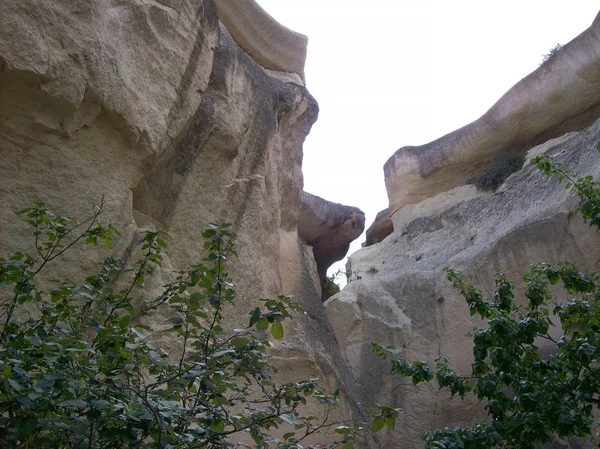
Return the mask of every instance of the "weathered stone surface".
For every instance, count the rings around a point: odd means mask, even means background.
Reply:
[[[0,3],[0,248],[4,256],[32,239],[13,212],[29,206],[35,201],[43,201],[57,213],[82,218],[89,216],[93,205],[104,197],[104,216],[123,232],[124,244],[112,249],[113,257],[129,257],[143,228],[154,227],[168,231],[171,237],[162,272],[157,273],[156,288],[169,279],[172,272],[200,259],[203,253],[199,232],[210,222],[232,222],[238,237],[238,258],[231,261],[231,272],[241,294],[228,326],[247,324],[247,311],[256,306],[252,299],[292,293],[308,314],[286,325],[289,337],[276,346],[276,358],[294,379],[326,374],[329,385],[339,384],[346,400],[338,416],[341,420],[360,413],[352,378],[341,358],[321,302],[316,265],[311,250],[298,236],[297,226],[302,204],[302,144],[318,114],[318,105],[305,88],[270,76],[246,53],[240,49],[218,19],[213,1],[97,1],[7,0]],[[94,269],[98,254],[83,250],[63,259],[56,269],[65,277],[80,281],[86,271]],[[164,314],[159,310],[148,322],[157,330],[164,325]]]
[[[380,242],[386,237],[393,232],[394,229],[392,221],[389,216],[389,209],[387,208],[378,213],[374,221],[371,225],[366,232],[366,241],[362,245],[363,247],[372,245]]]
[[[233,38],[239,46],[264,68],[281,72],[288,72],[291,76],[290,81],[300,83],[304,80],[304,66],[306,58],[308,39],[305,35],[295,32],[285,27],[272,18],[260,5],[253,0],[215,0],[219,18],[227,28]],[[293,78],[293,74],[300,77],[300,80]]]
[[[418,218],[425,217],[437,214],[449,209],[462,202],[475,197],[489,194],[490,193],[478,190],[475,185],[470,184],[454,188],[447,192],[443,192],[433,197],[425,199],[417,204],[407,204],[394,213],[391,219],[395,230],[402,231],[409,223]]]
[[[532,146],[570,131],[580,130],[593,122],[600,112],[600,13],[589,28],[563,47],[555,56],[509,90],[489,111],[476,121],[426,145],[400,148],[385,164],[385,180],[389,199],[391,216],[404,205],[417,203],[458,186],[466,184],[467,179],[513,155],[527,150]]]
[[[349,284],[324,304],[347,363],[361,388],[359,400],[367,402],[399,404],[404,412],[398,416],[397,432],[383,437],[382,447],[422,448],[421,433],[429,427],[468,425],[484,415],[475,399],[453,400],[430,385],[413,386],[410,381],[388,376],[389,366],[374,357],[366,343],[374,339],[397,350],[410,360],[433,360],[440,355],[448,357],[460,373],[469,373],[472,359],[470,340],[464,335],[480,324],[471,318],[465,302],[445,278],[443,267],[450,266],[462,271],[468,281],[483,287],[485,291],[493,291],[493,268],[496,263],[517,285],[517,298],[523,297],[524,285],[521,278],[531,263],[538,261],[550,262],[573,261],[584,271],[596,271],[600,268],[597,256],[600,245],[600,234],[589,228],[574,211],[577,201],[556,181],[527,164],[522,170],[512,175],[496,193],[465,200],[446,210],[413,220],[401,230],[397,230],[377,245],[364,248],[351,256],[348,267],[352,274]],[[597,175],[600,171],[600,156],[595,148],[600,139],[600,120],[591,127],[546,144],[543,149],[579,173]],[[557,443],[554,447],[568,447]]]
[[[359,237],[363,232],[365,224],[365,217],[363,212],[358,208],[331,202],[304,191],[301,213],[298,222],[298,233],[303,242],[312,247],[317,265],[317,270],[320,278],[324,279],[328,268],[335,262],[344,258],[352,241]]]

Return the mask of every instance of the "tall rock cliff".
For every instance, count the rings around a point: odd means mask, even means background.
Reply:
[[[600,140],[599,100],[600,96],[600,14],[590,28],[564,47],[556,56],[510,90],[479,120],[427,145],[402,148],[384,165],[394,231],[380,242],[368,241],[371,245],[352,254],[347,266],[351,281],[344,289],[324,304],[346,361],[359,385],[359,400],[387,405],[398,404],[402,409],[395,431],[383,436],[381,447],[411,449],[422,448],[421,434],[430,427],[468,425],[485,416],[480,404],[471,397],[464,401],[454,400],[431,385],[413,386],[410,380],[389,376],[389,364],[376,358],[368,346],[368,341],[375,340],[396,350],[410,361],[421,360],[432,362],[439,356],[448,357],[459,373],[470,373],[472,343],[465,335],[474,328],[485,324],[472,320],[464,300],[446,279],[443,268],[450,266],[461,271],[469,282],[493,292],[494,265],[498,265],[516,284],[518,294],[525,290],[521,278],[531,263],[573,261],[584,271],[597,271],[600,267],[597,255],[600,248],[600,235],[589,228],[574,211],[577,203],[558,182],[545,176],[527,162],[494,192],[479,189],[466,180],[491,169],[511,156],[546,152],[581,174],[597,176],[600,172],[600,155],[595,150]],[[588,448],[592,443],[572,440],[554,444],[556,448]]]
[[[360,414],[352,379],[325,315],[312,247],[299,236],[298,222],[302,207],[302,144],[318,114],[318,105],[302,84],[306,37],[282,27],[253,2],[198,0],[71,1],[9,0],[0,3],[0,246],[3,256],[31,241],[14,212],[40,200],[60,214],[81,218],[89,216],[92,206],[104,199],[104,217],[122,231],[125,243],[115,249],[117,257],[126,258],[144,228],[153,227],[167,230],[171,237],[161,278],[203,257],[199,231],[210,222],[231,222],[237,235],[239,257],[231,262],[240,297],[231,325],[247,324],[247,311],[257,306],[251,300],[291,293],[308,314],[293,321],[290,337],[275,347],[274,353],[284,378],[323,377],[331,385],[341,385],[346,405],[339,413],[345,417]],[[78,280],[93,267],[97,256],[83,251],[61,261],[62,275]],[[161,315],[157,312],[151,324],[161,325]]]

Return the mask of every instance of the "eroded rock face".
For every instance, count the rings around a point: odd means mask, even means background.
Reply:
[[[389,209],[387,208],[378,213],[374,221],[371,225],[366,232],[366,240],[361,246],[370,246],[376,243],[380,242],[386,237],[393,232],[394,229],[392,221],[389,216]]]
[[[404,411],[398,417],[397,432],[383,437],[382,447],[422,448],[421,434],[429,427],[468,425],[485,415],[479,404],[471,398],[464,402],[453,400],[430,385],[413,386],[410,381],[390,376],[388,364],[375,358],[367,342],[374,339],[396,350],[410,360],[425,360],[432,362],[440,355],[450,359],[459,373],[470,373],[472,343],[465,335],[480,323],[471,318],[465,301],[446,279],[443,268],[450,266],[462,271],[467,281],[479,286],[485,291],[493,291],[494,264],[498,265],[517,286],[516,298],[523,298],[524,284],[520,279],[531,263],[574,261],[582,271],[596,271],[600,268],[597,256],[600,245],[600,234],[589,228],[574,211],[577,201],[555,180],[527,164],[522,170],[512,175],[496,193],[467,199],[449,208],[411,221],[401,230],[397,230],[379,244],[361,249],[350,257],[349,268],[353,277],[344,289],[324,304],[346,361],[361,389],[360,401],[399,404]],[[543,149],[571,168],[583,174],[597,175],[600,171],[600,155],[595,149],[600,139],[600,120],[588,128],[544,145]],[[569,447],[588,447],[587,443],[579,441]],[[569,446],[556,442],[555,448]]]
[[[298,223],[298,233],[303,242],[312,247],[317,266],[317,271],[322,281],[326,275],[327,269],[335,262],[341,260],[346,256],[351,242],[362,234],[365,224],[365,217],[363,212],[358,208],[331,202],[304,191],[302,208]]]
[[[302,144],[317,116],[319,106],[304,87],[269,76],[247,53],[241,50],[218,19],[213,1],[97,1],[7,0],[0,3],[0,248],[5,256],[32,239],[13,212],[41,200],[58,213],[85,219],[104,196],[104,217],[122,231],[125,243],[113,249],[115,257],[126,257],[135,246],[141,230],[150,226],[170,232],[169,246],[156,287],[169,280],[172,272],[200,259],[203,253],[199,232],[210,222],[232,222],[237,237],[239,258],[231,260],[231,273],[241,294],[229,326],[248,323],[246,312],[256,306],[252,299],[292,293],[308,314],[286,324],[289,337],[275,347],[275,358],[292,379],[327,376],[326,383],[341,386],[345,404],[339,412],[340,419],[358,414],[353,381],[341,356],[322,307],[317,269],[311,250],[298,236],[297,226],[302,206]],[[60,275],[79,281],[87,270],[94,270],[98,254],[87,251],[74,252],[60,262]],[[164,326],[164,316],[159,312],[150,317],[150,326]]]
[[[301,83],[304,79],[304,66],[306,58],[308,39],[305,35],[295,32],[285,27],[272,18],[264,9],[253,0],[215,0],[220,20],[226,27],[237,44],[264,68],[287,74],[290,80]]]
[[[386,187],[390,203],[390,216],[406,204],[418,204],[423,200],[465,184],[469,178],[511,157],[551,138],[589,126],[600,115],[600,13],[589,28],[563,47],[555,56],[508,91],[489,111],[476,121],[426,145],[400,148],[384,165]]]

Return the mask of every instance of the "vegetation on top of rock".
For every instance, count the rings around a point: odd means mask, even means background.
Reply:
[[[435,380],[440,388],[460,397],[472,394],[485,403],[488,419],[468,428],[446,428],[426,433],[423,437],[426,449],[533,449],[539,443],[551,442],[553,433],[559,437],[598,437],[599,427],[595,415],[600,404],[600,274],[583,274],[571,262],[555,266],[545,263],[536,263],[523,279],[526,284],[525,297],[522,301],[515,300],[514,284],[497,268],[493,298],[486,299],[481,290],[465,282],[457,270],[446,268],[448,278],[466,300],[471,314],[487,322],[488,327],[476,329],[469,334],[473,341],[473,363],[469,375],[456,372],[446,358],[438,358],[434,368],[422,361],[409,362],[376,342],[371,344],[376,354],[386,359],[391,357],[391,371],[403,377],[410,377],[414,384]],[[592,176],[579,176],[546,155],[539,155],[531,162],[546,174],[557,176],[579,199],[578,209],[586,222],[600,230],[600,184],[594,181]],[[555,288],[560,282],[569,299],[560,302],[554,294]],[[540,351],[541,341],[552,346],[550,354]],[[557,317],[560,326],[554,325]]]
[[[330,275],[325,277],[322,287],[322,300],[324,301],[336,294],[340,292],[340,286],[337,281],[340,276],[345,276],[345,274],[340,268]]]
[[[563,45],[559,43],[558,43],[552,48],[551,48],[547,54],[543,55],[542,62],[540,65],[544,65],[545,64],[551,60],[560,52],[563,47]]]
[[[243,327],[227,333],[221,321],[236,299],[236,291],[225,264],[235,252],[234,235],[227,224],[211,224],[202,233],[206,255],[202,261],[174,274],[174,280],[163,286],[160,295],[149,299],[146,286],[161,261],[167,235],[161,231],[146,231],[139,240],[141,257],[129,267],[110,257],[99,260],[98,271],[81,282],[68,279],[40,280],[40,276],[49,264],[58,265],[60,256],[78,243],[110,245],[119,235],[115,229],[98,221],[102,207],[96,208],[92,216],[80,224],[51,212],[40,202],[19,212],[33,230],[35,255],[20,252],[0,261],[0,445],[6,448],[48,447],[53,448],[192,448],[253,447],[302,448],[302,442],[328,425],[329,410],[339,405],[338,391],[328,394],[315,378],[279,384],[274,381],[275,369],[268,364],[268,334],[275,339],[283,338],[283,322],[301,309],[288,296],[261,300]],[[155,340],[151,329],[143,324],[144,317],[158,309],[163,313],[166,327],[160,338],[170,337],[178,352],[169,354]],[[363,428],[353,424],[337,428],[337,441],[322,447],[352,449],[354,434]],[[303,412],[308,400],[324,405],[320,418]]]
[[[336,280],[335,273],[330,276],[326,276],[323,282],[322,289],[322,300],[324,301],[336,294],[340,292],[340,286],[335,282]]]
[[[508,158],[467,180],[467,184],[474,184],[478,189],[486,191],[495,191],[509,176],[522,168],[525,161],[525,154],[521,153]]]

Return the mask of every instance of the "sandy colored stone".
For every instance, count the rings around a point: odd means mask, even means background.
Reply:
[[[449,266],[460,270],[467,280],[489,293],[493,291],[494,265],[498,265],[516,285],[516,297],[523,301],[524,284],[520,279],[532,263],[574,261],[583,272],[597,271],[600,267],[597,256],[600,245],[600,234],[583,222],[581,215],[573,213],[578,202],[557,181],[542,174],[537,168],[529,165],[509,177],[498,192],[465,200],[446,210],[415,219],[376,245],[366,247],[351,255],[347,266],[352,275],[348,285],[324,304],[345,359],[361,389],[359,400],[372,403],[399,404],[403,411],[398,417],[397,432],[382,436],[382,447],[416,449],[422,447],[421,434],[429,427],[468,425],[485,415],[477,401],[471,396],[464,402],[453,400],[432,385],[413,386],[410,381],[390,376],[388,365],[374,357],[366,342],[374,339],[393,348],[408,359],[432,362],[440,355],[449,358],[459,373],[470,374],[472,342],[465,335],[475,327],[484,324],[471,318],[465,301],[446,279],[443,268]],[[600,120],[593,126],[546,146],[544,150],[577,172],[596,175],[600,172],[600,154],[595,150],[600,138]],[[538,342],[542,350],[553,350],[544,342]],[[589,447],[580,442],[570,447]],[[566,447],[557,442],[552,448]]]
[[[526,151],[533,146],[570,131],[576,131],[590,125],[600,114],[600,13],[590,27],[564,46],[556,55],[514,86],[479,119],[451,133],[425,145],[400,148],[384,165],[386,187],[390,203],[390,216],[407,204],[415,204],[466,183],[468,179],[514,155]]]

